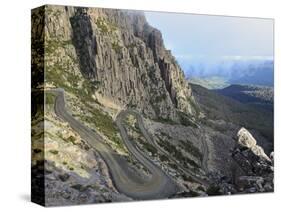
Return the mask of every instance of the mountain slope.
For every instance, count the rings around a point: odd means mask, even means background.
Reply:
[[[262,135],[265,139],[258,139],[263,143],[259,145],[264,147],[268,152],[272,151],[273,145],[273,116],[272,112],[257,108],[250,105],[244,104],[231,98],[221,95],[214,91],[209,90],[198,85],[192,84],[193,95],[195,96],[196,101],[198,101],[201,110],[205,113],[207,122],[210,120],[223,120],[228,123],[232,123],[237,125],[237,129],[233,129],[233,132],[236,132],[242,126],[255,131]],[[254,133],[254,136],[259,138],[261,137]]]
[[[79,88],[79,89],[87,84],[80,81],[87,81],[90,93],[101,102],[113,105],[117,108],[131,107],[135,107],[151,118],[158,118],[178,120],[177,109],[188,114],[194,115],[193,100],[190,87],[184,78],[184,74],[169,51],[165,49],[160,31],[150,26],[146,21],[143,13],[122,10],[92,9],[68,7],[57,7],[47,7],[46,38],[47,47],[56,44],[70,47],[71,51],[65,48],[61,48],[61,54],[47,61],[47,73],[48,81],[52,82],[57,86],[66,87],[63,83],[56,83],[57,75],[70,75],[75,82],[67,87]],[[76,64],[81,73],[73,73],[69,67],[62,67],[61,74],[56,67],[56,74],[50,67],[63,59],[61,58],[70,53],[75,60]],[[84,79],[77,81],[77,75],[82,75]],[[53,26],[53,22],[59,23]]]
[[[246,104],[255,106],[266,109],[270,111],[273,111],[273,103],[274,95],[273,88],[271,87],[260,86],[246,85],[232,85],[223,89],[215,90],[220,94],[230,97],[238,101]]]

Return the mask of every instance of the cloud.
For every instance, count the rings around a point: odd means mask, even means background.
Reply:
[[[145,12],[148,22],[153,26],[159,29],[162,33],[165,45],[169,48],[176,57],[186,57],[190,58],[194,56],[198,58],[204,56],[210,58],[216,58],[221,57],[230,58],[232,57],[238,59],[253,57],[253,58],[272,57],[273,55],[273,19],[249,18],[219,16],[199,15],[156,12]]]

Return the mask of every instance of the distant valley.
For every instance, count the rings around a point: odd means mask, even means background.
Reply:
[[[194,84],[200,85],[208,89],[222,89],[228,87],[230,84],[224,78],[220,77],[212,76],[214,77],[203,78],[199,78],[193,77],[195,78],[190,78],[188,81]]]
[[[178,59],[179,63],[185,72],[186,78],[196,84],[199,84],[210,89],[218,89],[224,87],[225,84],[248,84],[266,86],[274,86],[274,65],[273,61],[268,59],[244,60],[221,60],[210,63],[202,63],[199,61],[187,61],[182,59]],[[202,85],[202,79],[204,80]],[[215,87],[212,85],[218,85]]]
[[[274,104],[273,100],[274,96],[274,92],[272,87],[261,86],[245,85],[232,85],[222,89],[217,89],[216,92],[224,96],[226,96],[234,99],[242,103],[243,103],[272,111],[273,111],[273,104]]]

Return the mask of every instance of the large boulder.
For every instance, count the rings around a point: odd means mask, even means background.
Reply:
[[[256,141],[254,137],[253,137],[249,131],[242,127],[238,132],[237,134],[238,138],[238,144],[240,144],[240,145],[251,149],[251,148],[255,146],[257,142]]]
[[[256,145],[252,147],[251,150],[254,154],[265,160],[270,161],[272,160],[265,154],[265,153],[262,147],[261,147],[257,145]]]
[[[249,149],[257,156],[264,160],[271,162],[271,160],[265,153],[263,149],[263,148],[258,145],[256,140],[248,130],[242,127],[238,132],[237,134],[238,140],[238,144]]]

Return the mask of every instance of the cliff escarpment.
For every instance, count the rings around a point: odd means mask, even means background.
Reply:
[[[61,78],[69,78],[65,81],[72,83],[69,77],[73,78],[73,84],[67,85],[72,89],[76,88],[81,90],[89,88],[86,92],[95,99],[105,102],[109,105],[114,105],[119,108],[125,108],[129,107],[136,108],[149,118],[178,121],[181,119],[182,113],[193,116],[196,116],[196,108],[190,87],[185,79],[183,72],[172,55],[170,51],[165,48],[162,37],[161,32],[148,24],[143,13],[133,11],[91,8],[89,9],[73,7],[46,6],[46,47],[57,45],[55,57],[49,56],[47,62],[47,67],[55,65],[56,71],[61,68]],[[57,76],[52,76],[52,68],[47,68],[46,75],[48,82],[53,82],[55,86],[66,87],[64,82],[58,82]],[[69,62],[64,65],[59,62],[66,62],[65,57],[69,57]]]

